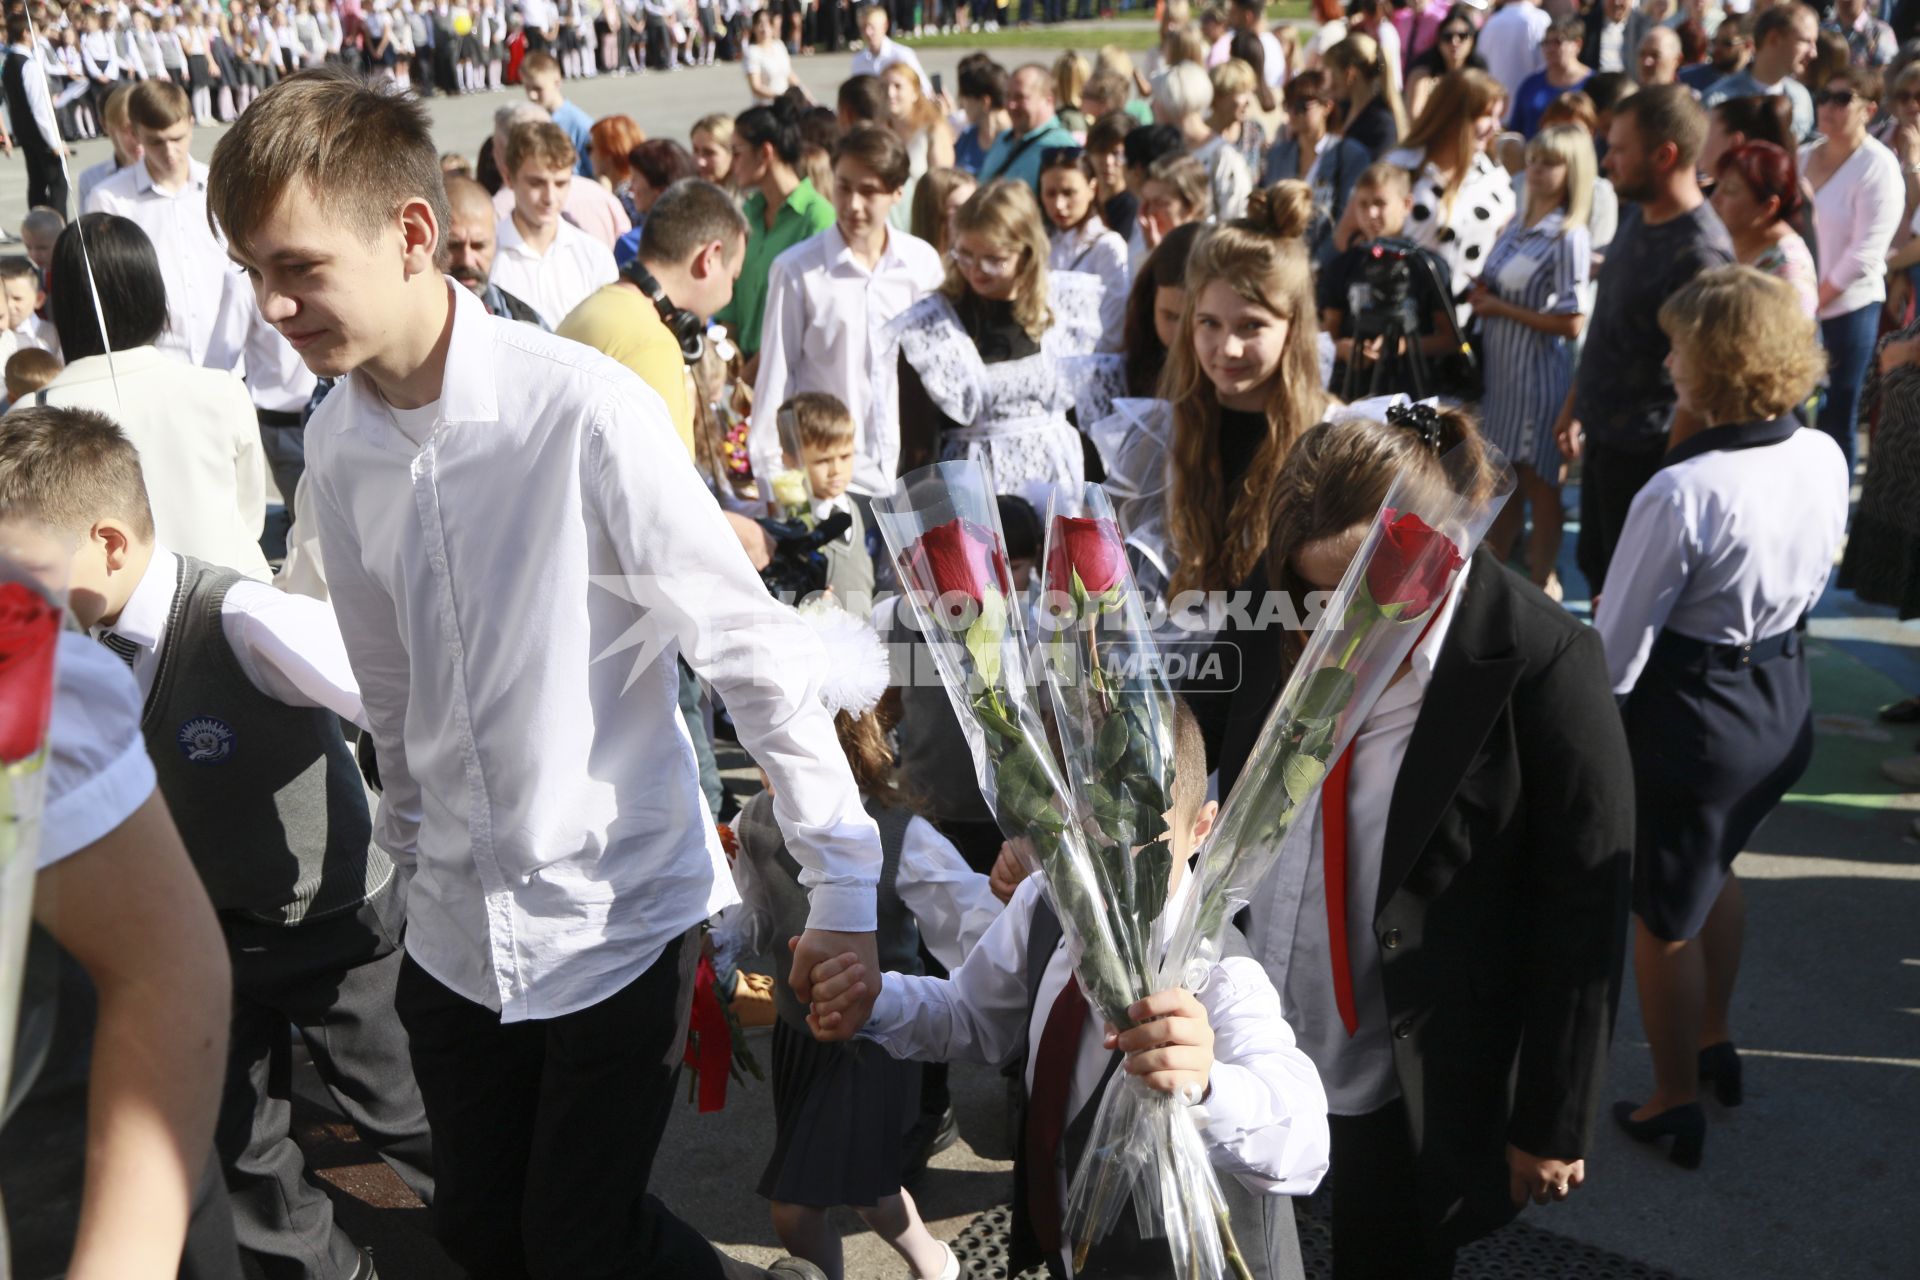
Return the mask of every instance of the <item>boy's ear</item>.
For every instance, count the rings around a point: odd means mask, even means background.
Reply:
[[[1208,800],[1201,807],[1195,816],[1191,832],[1193,841],[1196,846],[1209,835],[1218,816],[1220,806],[1218,801]]]

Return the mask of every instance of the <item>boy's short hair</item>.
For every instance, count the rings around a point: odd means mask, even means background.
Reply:
[[[891,108],[884,83],[876,76],[863,74],[850,77],[841,83],[837,92],[836,101],[837,108],[858,122],[887,125],[891,123]]]
[[[1382,160],[1371,165],[1355,180],[1354,190],[1364,189],[1379,191],[1394,191],[1404,195],[1411,193],[1411,174],[1406,168]]]
[[[1108,105],[1110,111],[1119,112],[1132,98],[1132,86],[1119,73],[1109,70],[1096,70],[1087,80],[1081,91],[1081,98],[1092,97]]]
[[[1009,561],[1037,561],[1041,551],[1041,528],[1039,515],[1031,502],[1021,496],[1002,494],[995,499]]]
[[[862,124],[848,131],[831,148],[831,160],[836,165],[842,158],[849,158],[871,170],[890,191],[901,191],[911,176],[911,160],[904,144],[894,130]]]
[[[129,97],[135,85],[123,83],[112,90],[107,97],[104,107],[104,123],[109,129],[129,125]]]
[[[857,28],[863,27],[869,17],[876,13],[888,19],[890,24],[890,15],[884,5],[876,3],[864,3],[857,8],[855,14]]]
[[[29,258],[21,255],[0,256],[0,283],[18,279],[30,279],[37,289],[41,284],[40,273]]]
[[[1585,20],[1576,14],[1569,14],[1551,21],[1544,34],[1550,34],[1556,39],[1579,46],[1585,39]]]
[[[517,124],[510,129],[507,138],[504,172],[510,181],[527,161],[536,161],[551,170],[572,171],[578,162],[578,153],[564,129],[548,121]]]
[[[850,442],[856,437],[854,420],[847,406],[835,396],[821,392],[804,392],[791,397],[780,406],[776,416],[783,450],[799,460],[804,449],[822,449]]]
[[[61,361],[49,351],[29,347],[17,351],[8,360],[3,371],[8,401],[18,401],[44,388],[59,374],[63,367]]]
[[[208,211],[233,246],[244,253],[257,229],[294,184],[305,185],[322,210],[339,215],[370,240],[412,199],[426,200],[443,234],[449,220],[441,171],[427,111],[417,98],[393,93],[340,66],[324,66],[292,75],[258,97],[222,137],[214,150],[207,190]]]
[[[702,246],[718,240],[731,251],[736,240],[743,245],[749,235],[749,226],[743,214],[723,189],[702,179],[690,178],[673,182],[658,196],[643,225],[637,253],[642,260],[659,264],[682,264]]]
[[[1126,137],[1138,126],[1138,121],[1125,111],[1115,110],[1094,120],[1088,128],[1085,145],[1088,152],[1098,155],[1103,155],[1117,148],[1123,148]]]
[[[1184,138],[1176,126],[1164,124],[1155,124],[1131,130],[1124,138],[1125,163],[1128,168],[1147,170],[1158,160],[1167,155],[1184,152]]]
[[[1688,86],[1671,84],[1652,87],[1633,94],[1615,108],[1616,118],[1632,119],[1645,151],[1649,152],[1668,142],[1676,146],[1675,169],[1691,173],[1704,143],[1707,131],[1707,115]]]
[[[523,83],[530,77],[537,76],[543,78],[550,76],[558,79],[561,75],[561,67],[558,61],[550,54],[543,51],[536,51],[527,54],[522,61],[521,76]]]
[[[102,518],[114,517],[126,523],[135,535],[150,542],[155,532],[137,449],[116,424],[102,413],[78,408],[33,405],[0,417],[0,517],[32,520],[63,532],[82,532]]]
[[[127,117],[133,126],[154,131],[165,130],[191,118],[191,105],[186,91],[168,79],[147,79],[131,87],[126,100]]]
[[[1175,829],[1190,828],[1206,801],[1208,770],[1205,741],[1199,724],[1189,704],[1176,695],[1173,701],[1173,767],[1171,821]]]
[[[24,216],[20,229],[23,237],[29,233],[42,234],[56,238],[66,227],[66,219],[60,211],[47,206],[35,206]]]
[[[957,75],[958,90],[961,97],[984,99],[994,108],[1004,108],[1009,88],[1009,74],[1005,68],[987,56],[977,55],[978,60],[962,64]]]

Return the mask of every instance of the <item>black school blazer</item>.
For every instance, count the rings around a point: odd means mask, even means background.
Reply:
[[[1437,1243],[1465,1243],[1511,1220],[1505,1147],[1568,1160],[1587,1155],[1621,983],[1635,824],[1631,759],[1597,635],[1484,551],[1479,552],[1446,637],[1393,792],[1374,918],[1398,1076],[1409,1114],[1423,1227]],[[1278,648],[1241,633],[1242,683],[1232,696],[1208,698],[1209,743],[1225,795],[1242,768],[1282,683]]]

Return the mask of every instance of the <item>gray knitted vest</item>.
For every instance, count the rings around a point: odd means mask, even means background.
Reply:
[[[394,864],[371,843],[371,822],[364,782],[332,711],[285,705],[254,688],[227,641],[220,619],[224,597],[241,575],[182,555],[158,671],[143,712],[142,728],[164,798],[215,907],[267,923],[289,925],[356,908],[392,880]]]
[[[787,983],[786,940],[805,931],[809,908],[807,893],[799,883],[800,866],[787,849],[774,816],[771,792],[762,791],[749,800],[731,825],[739,842],[739,857],[751,859],[767,892],[775,928],[775,1003],[777,1012],[791,1028],[811,1035],[805,1021],[806,1007],[796,999]],[[868,808],[879,829],[882,852],[882,864],[876,893],[878,961],[883,971],[920,974],[918,922],[898,896],[896,880],[904,834],[913,816],[909,810],[876,806]]]

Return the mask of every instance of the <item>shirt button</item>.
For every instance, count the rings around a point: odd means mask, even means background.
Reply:
[[[429,562],[430,566],[434,572],[444,574],[447,569],[447,564],[445,556],[435,552],[430,558]]]
[[[457,659],[461,657],[463,649],[460,641],[456,639],[452,639],[447,642],[447,651],[450,656]]]
[[[1396,1039],[1404,1040],[1409,1038],[1413,1031],[1413,1020],[1409,1018],[1403,1020],[1395,1026],[1393,1033]]]
[[[1389,929],[1382,937],[1381,942],[1384,949],[1391,950],[1397,948],[1401,940],[1401,932],[1396,929]]]

